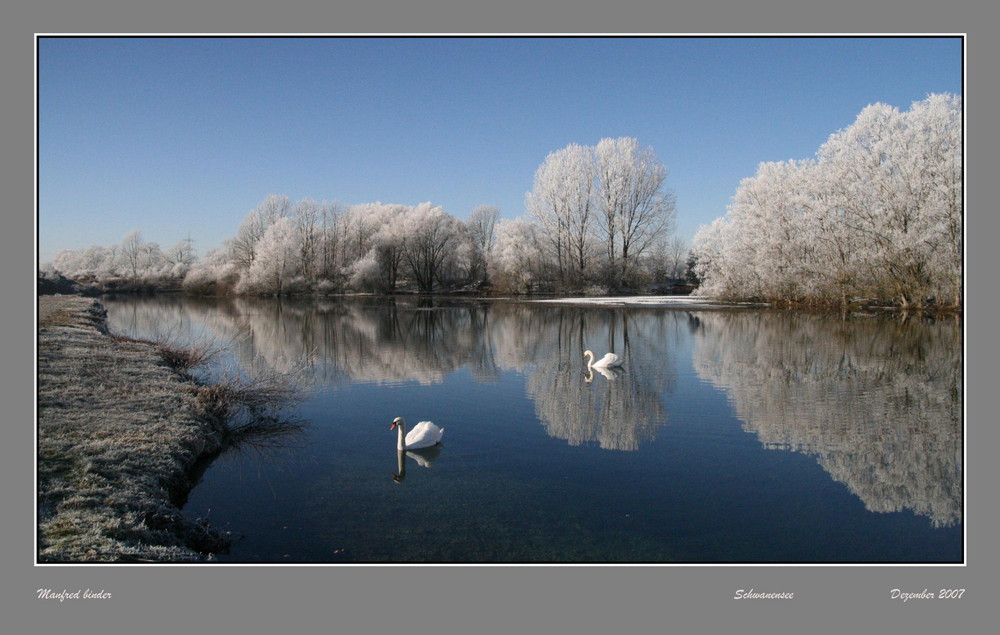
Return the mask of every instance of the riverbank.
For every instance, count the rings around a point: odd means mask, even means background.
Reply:
[[[583,296],[530,300],[539,303],[584,305],[589,306],[618,306],[692,309],[738,308],[757,308],[769,305],[758,303],[742,303],[717,301],[705,296],[670,296],[659,295],[655,296],[599,296],[591,297]]]
[[[201,561],[227,548],[228,538],[204,524],[184,519],[177,504],[195,484],[192,474],[197,462],[222,450],[226,435],[225,421],[213,412],[204,387],[186,373],[176,356],[169,360],[162,346],[108,334],[104,308],[95,300],[74,296],[40,296],[38,309],[37,426],[38,562],[124,562]]]
[[[546,304],[560,304],[585,306],[620,307],[642,307],[689,310],[724,309],[752,309],[771,308],[783,310],[824,311],[846,311],[840,304],[781,304],[762,302],[744,302],[716,300],[708,296],[689,295],[685,296],[650,296],[578,296],[527,300],[531,302]],[[874,303],[854,302],[847,308],[850,312],[860,314],[898,313],[905,315],[911,313],[932,316],[961,316],[963,312],[961,307],[925,307],[908,311],[900,307],[892,306],[882,306]]]

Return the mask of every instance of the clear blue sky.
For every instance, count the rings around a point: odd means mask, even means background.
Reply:
[[[233,234],[246,213],[271,193],[351,204],[377,201],[408,204],[430,201],[463,220],[477,204],[499,205],[503,218],[520,216],[536,170],[548,153],[572,143],[591,145],[606,137],[631,136],[653,149],[669,170],[667,182],[677,197],[679,235],[689,240],[700,226],[723,214],[740,180],[755,173],[758,162],[811,157],[830,134],[850,124],[865,105],[880,101],[905,109],[931,92],[962,93],[962,41],[956,38],[40,38],[38,42],[38,234],[40,263],[61,249],[114,244],[133,228],[165,248],[190,234],[201,256]]]

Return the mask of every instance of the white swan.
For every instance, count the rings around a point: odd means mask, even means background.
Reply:
[[[603,358],[594,363],[594,355],[592,351],[588,350],[584,352],[584,358],[589,357],[588,368],[608,368],[619,367],[624,363],[624,359],[616,354],[608,352]]]
[[[406,434],[406,425],[403,417],[395,417],[390,430],[398,429],[398,440],[397,449],[401,451],[406,450],[411,450],[430,447],[440,443],[444,429],[429,421],[418,422],[410,432]]]

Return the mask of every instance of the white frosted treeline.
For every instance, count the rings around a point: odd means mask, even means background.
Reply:
[[[208,290],[230,292],[240,295],[282,294],[312,292],[360,291],[393,292],[404,278],[410,281],[422,292],[431,292],[441,285],[467,279],[475,245],[465,224],[428,202],[413,206],[377,203],[355,205],[348,208],[302,200],[294,206],[278,206],[268,203],[277,197],[270,197],[261,206],[250,212],[233,240],[226,242],[204,267],[197,267],[185,284],[191,291]]]
[[[92,246],[77,250],[63,250],[57,253],[47,268],[49,273],[58,273],[72,280],[87,282],[103,282],[114,281],[122,285],[159,284],[173,282],[178,283],[185,278],[197,260],[192,239],[184,239],[164,251],[156,242],[146,242],[137,229],[127,233],[119,244],[108,246]]]
[[[523,218],[501,220],[499,207],[480,204],[463,221],[428,201],[414,206],[376,202],[348,206],[306,199],[293,203],[287,196],[272,194],[248,212],[232,236],[197,260],[191,238],[164,252],[154,243],[144,243],[137,231],[128,234],[120,245],[62,251],[44,269],[77,281],[112,287],[139,284],[152,287],[182,287],[192,293],[236,295],[359,292],[391,293],[405,289],[426,293],[449,289],[480,289],[488,286],[500,294],[596,287],[639,287],[679,277],[686,263],[687,247],[683,240],[667,241],[675,214],[671,195],[662,188],[667,171],[649,148],[641,148],[635,138],[603,139],[595,148],[573,145],[549,155],[536,174],[535,188],[527,197],[528,214]]]
[[[755,176],[742,180],[726,215],[701,229],[695,238],[696,273],[701,279],[701,293],[727,299],[753,299],[796,302],[846,302],[860,298],[909,307],[929,304],[959,306],[962,302],[963,211],[963,174],[962,99],[956,95],[938,94],[913,104],[905,113],[883,103],[865,107],[852,125],[832,135],[811,160],[761,163]]]

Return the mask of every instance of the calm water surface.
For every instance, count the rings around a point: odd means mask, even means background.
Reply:
[[[302,434],[283,447],[262,450],[246,447],[223,454],[208,467],[183,510],[239,537],[221,562],[962,562],[963,552],[962,340],[959,322],[775,312],[571,307],[527,303],[403,299],[295,300],[160,298],[106,298],[111,327],[118,332],[214,341],[230,347],[222,367],[297,369],[309,392],[292,414],[307,423]],[[390,423],[399,415],[411,425],[428,418],[446,429],[442,447],[423,456],[398,457]],[[624,354],[626,366],[619,372],[587,371],[583,350]]]

